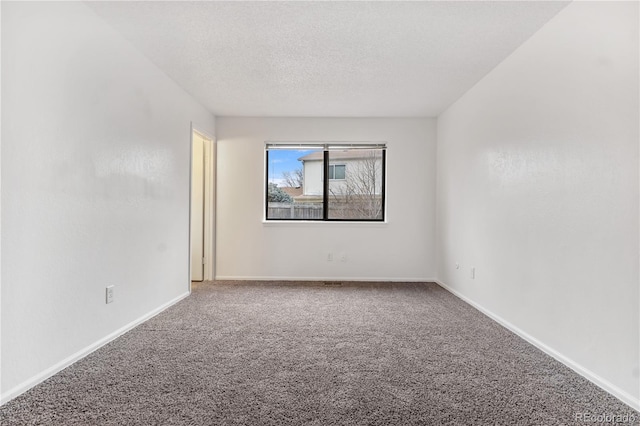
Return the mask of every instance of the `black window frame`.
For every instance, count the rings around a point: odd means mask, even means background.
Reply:
[[[368,222],[379,223],[386,222],[386,157],[387,147],[386,143],[324,143],[320,144],[311,142],[307,143],[285,143],[265,142],[265,174],[264,197],[264,221],[269,222],[349,222],[355,223],[360,222]],[[280,149],[323,149],[323,164],[322,179],[323,183],[322,206],[322,218],[318,219],[274,218],[268,218],[269,206],[269,202],[268,198],[269,194],[269,147]],[[329,155],[330,151],[336,149],[355,149],[381,150],[381,218],[372,219],[364,218],[357,219],[329,218],[329,182],[336,179],[329,179]],[[345,179],[347,170],[345,166]]]

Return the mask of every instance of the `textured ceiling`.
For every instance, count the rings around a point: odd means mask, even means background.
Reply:
[[[436,116],[456,100],[563,8],[567,2],[181,2],[126,2],[88,2],[93,9],[168,75],[215,114],[221,116],[328,116],[337,117]]]

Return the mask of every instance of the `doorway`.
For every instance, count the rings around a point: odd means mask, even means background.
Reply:
[[[214,177],[214,157],[215,153],[213,139],[202,132],[192,129],[191,164],[191,195],[190,218],[190,281],[200,281],[213,279],[214,257],[213,247],[214,235],[214,190],[215,186]]]

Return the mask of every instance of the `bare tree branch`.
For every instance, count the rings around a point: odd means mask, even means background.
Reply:
[[[286,186],[291,187],[295,187],[295,188],[303,186],[303,172],[302,168],[291,171],[286,171],[282,173],[283,179]]]

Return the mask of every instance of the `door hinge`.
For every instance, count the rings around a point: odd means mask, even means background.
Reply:
[[[206,263],[206,259],[204,256],[202,259],[202,264],[205,265]]]

